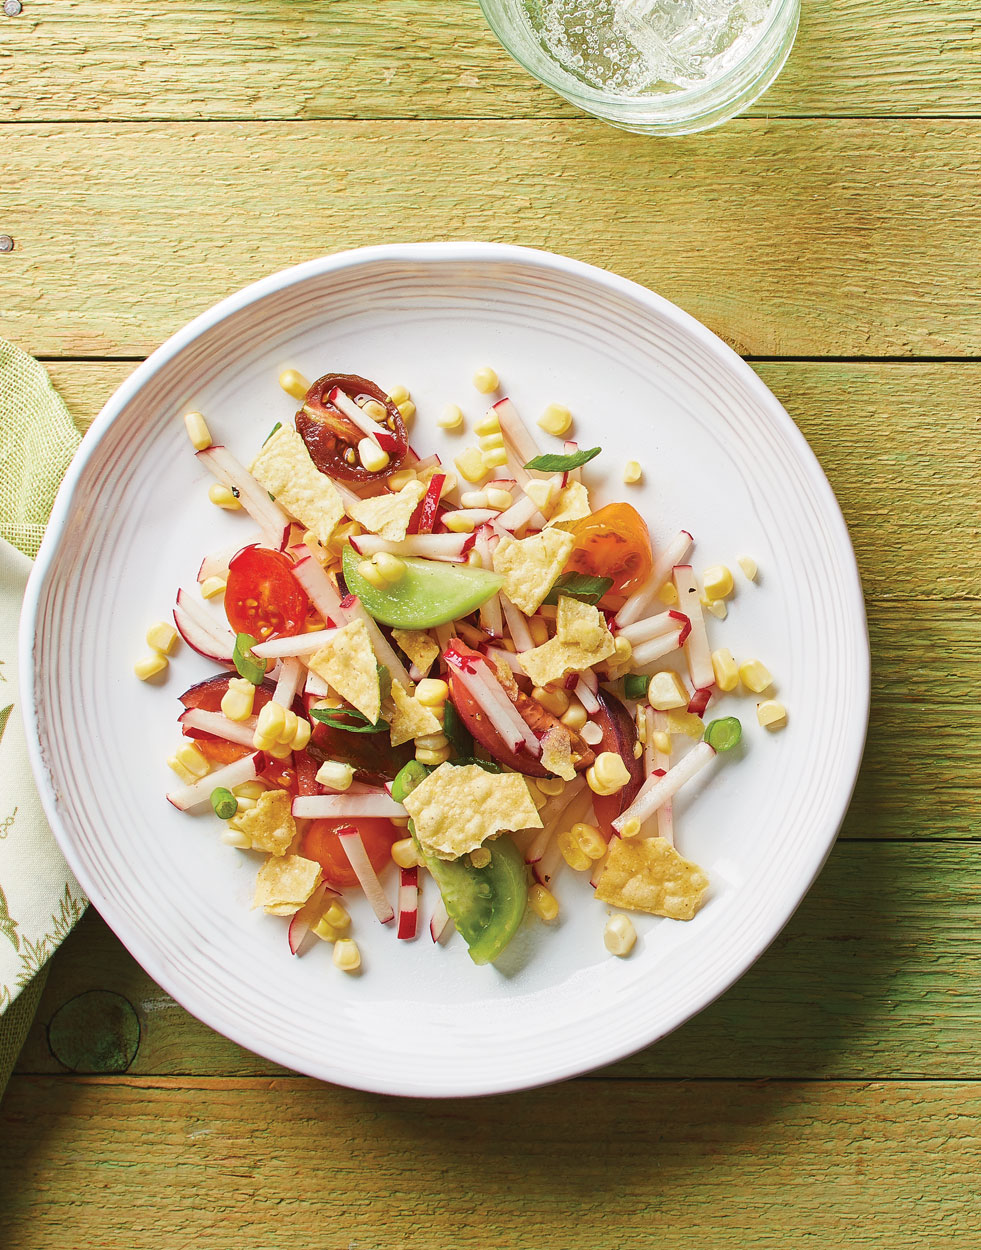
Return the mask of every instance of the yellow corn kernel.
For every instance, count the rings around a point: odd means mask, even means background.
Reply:
[[[670,755],[672,750],[672,742],[669,734],[662,731],[655,731],[652,740],[652,744],[655,750],[664,755]]]
[[[326,760],[321,765],[316,774],[316,779],[318,783],[332,790],[340,792],[348,790],[352,783],[355,769],[349,764],[333,760]]]
[[[634,460],[629,460],[624,467],[622,477],[625,484],[635,484],[640,482],[643,474],[642,467],[638,461]]]
[[[546,433],[559,437],[567,433],[572,423],[572,414],[568,408],[559,404],[549,404],[536,424]]]
[[[172,654],[179,636],[177,630],[167,622],[159,621],[149,628],[146,635],[146,642],[152,649],[164,655]]]
[[[169,663],[166,656],[158,652],[154,652],[151,656],[140,659],[134,665],[134,673],[141,681],[147,681],[167,670]]]
[[[416,474],[414,470],[410,469],[403,469],[394,473],[387,478],[386,483],[389,490],[395,493],[399,492],[405,486],[416,479]]]
[[[445,762],[450,758],[451,750],[448,744],[446,747],[434,750],[420,748],[416,748],[415,759],[419,762],[429,766],[436,767]]]
[[[256,730],[253,734],[253,745],[254,749],[271,753],[273,749],[279,747],[277,740],[261,734]]]
[[[418,411],[415,404],[410,398],[397,405],[398,410],[405,424],[409,424]]]
[[[608,919],[604,931],[604,943],[608,951],[615,956],[624,957],[630,954],[636,942],[636,931],[632,921],[629,917],[623,914],[615,914]]]
[[[283,715],[283,727],[278,736],[279,742],[284,745],[291,744],[297,733],[299,722],[299,717],[289,708],[285,708]]]
[[[678,674],[667,669],[653,675],[648,686],[648,703],[657,710],[666,710],[682,707],[687,707],[690,697]]]
[[[251,849],[252,845],[252,840],[250,836],[241,830],[228,823],[220,836],[220,840],[223,844],[240,849]]]
[[[499,447],[482,453],[482,459],[486,472],[490,472],[494,469],[504,466],[507,462],[507,452],[505,448]]]
[[[212,438],[205,419],[201,413],[192,411],[185,414],[184,419],[186,431],[191,442],[196,450],[204,450],[212,445]]]
[[[388,399],[397,406],[409,400],[410,398],[410,393],[403,385],[397,385],[389,392]]]
[[[421,704],[429,709],[441,708],[449,696],[449,688],[447,683],[440,679],[424,678],[417,685],[415,691],[415,698]]]
[[[333,952],[333,964],[343,971],[351,973],[358,971],[361,966],[361,955],[358,945],[352,938],[342,938],[335,942]]]
[[[394,843],[391,848],[391,856],[396,865],[402,868],[411,868],[420,864],[414,838],[408,837]]]
[[[643,753],[643,744],[638,740],[634,742],[632,750],[633,756],[635,759],[639,759]]]
[[[594,793],[601,795],[610,795],[617,792],[630,781],[630,774],[621,756],[615,752],[601,752],[591,767],[587,769],[586,776],[587,783]]]
[[[444,733],[440,732],[436,732],[423,735],[416,736],[414,740],[416,747],[421,747],[430,750],[439,750],[448,745],[448,739]]]
[[[467,553],[466,562],[470,567],[483,568],[483,559],[479,552],[473,549]]]
[[[256,807],[258,801],[250,798],[236,796],[236,814],[241,814]]]
[[[583,853],[593,862],[602,859],[607,850],[607,843],[596,826],[582,822],[577,822],[573,826],[571,831]]]
[[[359,463],[369,472],[379,472],[387,466],[390,459],[389,454],[371,439],[365,437],[359,441],[357,450]]]
[[[667,582],[661,588],[658,593],[658,597],[660,601],[669,606],[676,605],[679,601],[676,587],[671,582]]]
[[[477,370],[474,374],[472,379],[474,387],[482,394],[487,394],[491,393],[497,389],[499,385],[499,379],[497,374],[492,368],[484,367]]]
[[[279,375],[278,382],[282,390],[296,399],[302,401],[305,397],[310,385],[307,379],[297,369],[289,368],[282,371]]]
[[[494,408],[490,408],[485,414],[474,426],[474,432],[479,436],[485,436],[490,434],[499,433],[501,429],[499,419]]]
[[[363,560],[358,563],[357,570],[358,574],[373,586],[378,589],[386,589],[388,584],[381,572],[373,560]]]
[[[481,846],[472,851],[469,856],[471,866],[476,869],[481,869],[487,867],[491,862],[492,857],[491,852],[488,848]]]
[[[737,561],[741,570],[747,579],[751,581],[755,581],[758,574],[758,567],[757,563],[753,558],[746,556],[740,556]]]
[[[468,492],[463,492],[460,497],[461,506],[465,509],[482,509],[488,507],[488,494],[484,491],[470,491]]]
[[[538,508],[544,510],[549,506],[556,492],[556,487],[554,481],[550,479],[533,479],[526,484],[525,493],[531,498]]]
[[[341,932],[328,922],[325,916],[321,916],[312,926],[312,930],[317,937],[326,942],[333,943],[337,942],[342,936]]]
[[[263,749],[275,759],[281,761],[290,757],[292,750],[290,743],[274,742],[273,744]]]
[[[459,456],[454,458],[454,463],[461,476],[467,481],[475,484],[483,480],[487,475],[488,469],[484,462],[484,458],[478,448],[468,447]]]
[[[497,488],[490,488],[486,493],[487,506],[502,511],[506,510],[512,505],[513,499],[512,495],[509,491]]]
[[[540,793],[550,797],[554,797],[563,793],[565,788],[566,783],[562,778],[549,776],[549,777],[536,778],[534,783]]]
[[[556,717],[561,717],[568,710],[570,702],[568,693],[563,689],[551,689],[536,687],[532,691],[532,698]]]
[[[540,646],[545,644],[548,640],[548,626],[546,620],[538,615],[528,620],[528,627],[533,642],[535,646]]]
[[[738,671],[740,679],[746,688],[754,693],[763,693],[772,683],[773,679],[766,667],[759,660],[753,659],[740,664]]]
[[[222,712],[228,719],[238,722],[248,719],[252,714],[256,687],[250,682],[241,678],[233,678],[229,681],[227,689],[222,697],[220,706]]]
[[[615,653],[620,663],[624,663],[631,658],[633,651],[632,643],[626,637],[618,636],[615,640]]]
[[[202,596],[206,599],[212,599],[224,593],[226,589],[226,579],[216,576],[206,578],[201,584],[200,589]]]
[[[635,837],[640,832],[641,824],[640,820],[636,817],[632,817],[625,822],[621,830],[621,836],[625,838]]]
[[[542,921],[549,922],[555,920],[559,912],[559,906],[558,901],[552,893],[543,885],[536,883],[528,890],[528,905]]]
[[[583,851],[571,830],[558,833],[556,841],[563,858],[569,867],[577,871],[585,871],[591,867],[592,861]]]
[[[720,600],[725,598],[733,592],[733,578],[730,569],[724,565],[715,565],[705,570],[702,576],[703,587],[706,598],[710,600]]]
[[[442,520],[447,529],[455,533],[471,533],[475,528],[475,523],[473,518],[460,511],[450,511],[443,514]]]
[[[175,754],[167,759],[167,764],[182,781],[186,784],[190,784],[199,779],[184,766]]]
[[[241,784],[233,788],[232,793],[237,797],[251,798],[257,800],[266,790],[265,784],[257,780],[253,780]]]
[[[241,510],[241,503],[239,499],[229,487],[217,482],[209,486],[208,495],[209,499],[215,506],[232,511]]]
[[[180,746],[175,753],[182,766],[198,778],[202,778],[210,772],[210,764],[208,760],[200,750],[193,742],[187,741]]]
[[[374,420],[381,423],[386,421],[388,415],[388,411],[385,405],[373,399],[369,399],[360,405],[363,412]]]
[[[277,703],[270,701],[263,706],[258,715],[256,729],[256,734],[277,743],[283,739],[286,722],[286,709]]]
[[[332,900],[322,919],[337,932],[344,933],[350,929],[351,922],[349,914],[338,901]]]
[[[760,725],[771,730],[783,728],[787,722],[787,711],[783,704],[775,700],[767,700],[757,704],[757,717]]]
[[[734,690],[738,683],[739,677],[738,667],[730,650],[724,648],[713,651],[711,658],[716,684],[721,692],[728,692]]]
[[[706,610],[718,619],[726,619],[728,612],[727,603],[722,599],[702,599],[702,603]]]
[[[461,428],[464,423],[464,415],[462,410],[458,405],[450,404],[445,407],[440,417],[437,419],[437,423],[440,428],[448,430],[456,430]]]
[[[355,522],[346,522],[334,528],[328,546],[330,551],[339,555],[348,541],[362,532],[360,526]]]
[[[482,451],[490,451],[505,447],[503,432],[495,432],[480,437],[479,442]]]
[[[297,723],[297,728],[289,745],[295,751],[301,751],[305,749],[310,740],[312,732],[312,727],[309,721],[305,719],[298,718]]]
[[[378,552],[374,558],[374,564],[384,580],[387,584],[394,584],[402,580],[406,572],[406,565],[402,559],[390,552]]]
[[[448,472],[444,472],[444,481],[440,491],[440,500],[445,499],[457,486],[457,478],[455,474]]]
[[[585,708],[578,700],[573,698],[570,702],[568,709],[560,716],[560,722],[568,728],[578,732],[585,725],[588,718]]]

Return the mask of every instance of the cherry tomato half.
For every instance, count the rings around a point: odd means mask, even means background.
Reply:
[[[362,818],[354,821],[319,819],[312,822],[302,836],[300,853],[303,857],[320,863],[326,880],[332,885],[340,888],[358,885],[358,879],[351,866],[335,830],[354,824],[360,834],[372,866],[378,874],[390,860],[392,844],[404,836],[403,831],[388,820]]]
[[[577,522],[570,528],[576,542],[565,569],[593,576],[613,578],[613,584],[601,601],[603,607],[618,609],[630,594],[645,582],[651,571],[653,562],[651,545],[646,523],[637,511],[628,503],[615,503],[606,506]]]
[[[233,631],[250,635],[260,642],[270,638],[296,635],[305,629],[311,606],[307,596],[292,574],[292,561],[284,553],[253,545],[237,553],[229,563],[229,575],[224,598],[226,614]]]
[[[595,749],[597,753],[614,752],[620,754],[632,778],[620,791],[608,796],[593,795],[593,808],[597,824],[607,841],[613,836],[612,822],[633,802],[644,780],[643,760],[634,757],[633,748],[638,736],[634,720],[618,698],[601,689],[597,695],[601,710],[590,718],[603,730],[603,737]]]
[[[295,425],[314,463],[321,472],[335,478],[357,482],[382,481],[401,467],[408,451],[408,435],[399,409],[374,382],[356,375],[328,374],[315,381],[306,394],[303,406],[295,416]],[[330,394],[336,387],[356,403],[360,399],[371,399],[385,406],[386,420],[377,425],[379,440],[389,456],[388,464],[381,470],[371,471],[363,467],[357,455],[358,444],[365,435],[354,422],[330,402]]]

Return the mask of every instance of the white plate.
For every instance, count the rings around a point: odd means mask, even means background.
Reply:
[[[102,915],[149,973],[185,1007],[214,1028],[280,1064],[341,1084],[404,1095],[470,1095],[515,1089],[563,1078],[619,1058],[660,1038],[712,1001],[746,970],[784,926],[822,865],[848,804],[868,722],[869,655],[861,590],[848,535],[832,492],[814,456],[784,410],[744,362],[704,327],[663,299],[617,276],[547,253],[490,244],[426,244],[365,249],[311,262],[252,285],[190,323],[137,369],[100,414],[67,475],[29,586],[23,623],[23,676],[35,771],[49,820],[72,868]],[[165,802],[181,690],[214,670],[184,647],[163,690],[139,683],[131,672],[149,622],[168,616],[177,585],[193,585],[200,556],[254,532],[246,517],[219,512],[207,500],[208,481],[188,448],[180,414],[192,406],[206,413],[214,435],[247,461],[275,421],[290,419],[294,405],[277,387],[277,372],[291,364],[310,377],[338,370],[410,387],[419,410],[412,438],[418,449],[453,453],[474,437],[440,435],[434,419],[449,401],[476,418],[487,403],[469,383],[475,367],[492,364],[521,411],[532,420],[550,400],[572,408],[581,445],[602,444],[604,454],[588,469],[600,503],[626,497],[647,515],[656,542],[686,527],[697,538],[696,567],[751,554],[759,561],[759,585],[740,582],[726,622],[709,622],[713,643],[768,663],[790,712],[788,729],[769,735],[756,725],[752,699],[725,699],[745,725],[745,748],[678,804],[679,847],[711,874],[711,899],[690,924],[638,917],[639,944],[626,961],[607,956],[601,939],[607,910],[591,899],[587,881],[566,869],[557,879],[563,919],[552,928],[530,921],[498,967],[474,967],[457,935],[445,948],[399,941],[355,903],[355,929],[364,957],[364,975],[351,979],[332,967],[326,946],[295,960],[287,951],[285,922],[249,910],[256,859],[220,844],[214,818],[182,816]],[[644,465],[644,486],[624,488],[620,472],[629,457]]]

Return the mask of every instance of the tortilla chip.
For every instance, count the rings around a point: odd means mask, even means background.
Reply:
[[[541,740],[541,763],[551,773],[567,781],[575,779],[576,773],[572,758],[571,743],[571,735],[565,730],[555,726],[546,731]]]
[[[379,719],[381,708],[381,694],[378,667],[367,628],[363,620],[356,619],[342,628],[317,652],[308,660],[308,667],[319,675],[343,698],[374,724]]]
[[[440,652],[439,644],[425,631],[392,629],[392,638],[414,666],[423,674],[427,673]]]
[[[409,522],[418,504],[426,492],[426,488],[422,482],[416,479],[408,482],[396,493],[387,493],[352,504],[348,508],[349,515],[367,530],[389,541],[400,541],[405,538]]]
[[[251,839],[252,849],[264,851],[276,856],[283,856],[289,848],[296,834],[296,826],[291,813],[291,795],[284,790],[276,789],[267,791],[260,796],[255,807],[240,814],[236,820],[238,827]]]
[[[567,563],[575,542],[573,535],[561,529],[549,528],[536,535],[520,540],[503,536],[493,554],[493,570],[504,577],[503,592],[526,615],[535,614]]]
[[[269,857],[260,868],[256,880],[253,907],[262,907],[267,913],[275,915],[292,915],[305,903],[319,883],[322,875],[321,864],[296,855],[282,857]]]
[[[554,509],[547,522],[546,528],[566,524],[571,524],[589,515],[591,511],[589,504],[588,492],[585,486],[578,482],[572,481],[560,492]]]
[[[535,686],[541,687],[560,680],[568,673],[585,671],[614,653],[615,641],[598,610],[592,606],[565,596],[559,596],[556,636],[540,646],[521,653],[518,661]]]
[[[702,903],[710,882],[701,868],[683,858],[673,846],[663,838],[641,839],[616,839],[612,841],[595,892],[595,897],[601,901],[615,906],[681,920],[691,920]]]
[[[444,762],[406,797],[404,805],[414,824],[415,834],[424,850],[440,859],[455,860],[502,832],[542,827],[542,822],[531,796],[526,779],[518,773],[491,774],[478,765],[459,766]]]
[[[598,650],[612,635],[607,626],[604,618],[597,607],[574,598],[560,595],[558,601],[556,636],[563,642],[578,645],[586,651]]]
[[[407,693],[401,683],[393,681],[391,694],[393,709],[391,724],[391,745],[395,747],[417,737],[442,732],[442,725],[432,712]]]
[[[334,530],[344,515],[344,505],[339,493],[331,480],[317,469],[300,435],[292,425],[284,424],[264,444],[251,466],[251,473],[288,513],[316,535],[321,544],[328,544]]]

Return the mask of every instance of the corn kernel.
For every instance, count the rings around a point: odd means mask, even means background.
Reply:
[[[449,746],[434,750],[420,748],[416,748],[415,759],[419,762],[429,766],[436,767],[445,762],[450,758],[451,750]]]
[[[326,916],[321,916],[312,926],[312,930],[317,937],[326,942],[333,943],[337,942],[342,936],[341,931],[335,928],[326,918]]]
[[[535,784],[540,793],[550,797],[554,797],[563,793],[565,788],[566,783],[562,778],[549,776],[535,779]]]
[[[454,463],[461,476],[468,482],[477,483],[483,480],[487,475],[488,469],[485,465],[483,456],[478,448],[468,447],[459,456],[454,459]]]
[[[561,724],[577,732],[583,728],[588,718],[585,708],[578,700],[571,700],[568,708],[560,717]]]
[[[390,552],[379,552],[374,558],[374,564],[386,583],[394,584],[402,580],[406,572],[406,565],[402,559]]]
[[[442,520],[447,529],[455,533],[471,533],[475,528],[475,523],[473,518],[460,511],[449,511],[443,514]]]
[[[557,437],[566,434],[572,425],[572,414],[568,408],[559,404],[549,404],[545,409],[537,424],[543,431]]]
[[[388,399],[397,406],[409,400],[410,396],[410,392],[402,385],[396,385],[388,395]]]
[[[394,843],[391,848],[391,856],[396,865],[402,868],[409,868],[420,865],[414,838],[408,837]]]
[[[363,560],[358,563],[357,570],[358,574],[371,585],[378,589],[386,589],[388,584],[386,580],[373,560]]]
[[[281,761],[288,759],[291,756],[292,750],[290,743],[275,742],[263,749],[275,759]]]
[[[630,780],[630,774],[619,753],[606,751],[599,754],[591,767],[587,769],[586,776],[587,783],[594,793],[601,795],[611,795],[623,788]]]
[[[232,793],[237,797],[253,798],[257,800],[266,790],[265,784],[257,780],[252,780],[233,787]]]
[[[547,888],[537,883],[528,890],[528,904],[539,918],[547,922],[553,921],[558,916],[559,910],[558,900]]]
[[[206,599],[212,599],[224,593],[226,589],[226,579],[216,576],[206,578],[201,584],[200,589],[202,596]]]
[[[783,728],[787,722],[787,711],[783,704],[775,700],[767,700],[757,705],[757,717],[760,725],[771,730]]]
[[[374,441],[366,437],[359,441],[357,449],[359,463],[369,472],[379,472],[387,466],[390,459],[389,454]]]
[[[655,750],[661,754],[666,755],[670,755],[672,751],[672,744],[670,735],[662,731],[655,731],[652,738],[652,744]]]
[[[278,382],[282,390],[296,399],[302,401],[305,397],[310,385],[307,379],[298,371],[291,367],[282,371],[279,375]]]
[[[540,646],[545,644],[548,640],[548,626],[545,620],[541,616],[536,616],[528,619],[528,626],[530,635],[535,646]]]
[[[666,710],[682,707],[687,707],[690,697],[678,674],[669,670],[656,673],[652,676],[648,686],[648,703],[657,710]]]
[[[563,858],[569,867],[577,871],[585,871],[591,867],[592,861],[583,851],[571,830],[558,833],[556,841]]]
[[[217,482],[209,486],[208,496],[211,503],[217,506],[230,511],[240,510],[242,505],[239,499],[229,487]]]
[[[497,488],[491,488],[486,492],[487,506],[502,511],[511,507],[513,500],[512,494],[509,491]]]
[[[455,474],[441,469],[444,479],[440,492],[440,500],[445,499],[457,486],[457,478]]]
[[[739,677],[738,667],[730,650],[726,649],[719,649],[712,653],[711,658],[716,684],[721,692],[729,692],[735,689],[738,683]]]
[[[388,411],[385,405],[374,399],[369,399],[360,405],[363,412],[377,422],[382,423],[386,421],[388,416]]]
[[[248,719],[252,714],[256,687],[250,682],[241,678],[231,678],[220,704],[222,713],[229,719],[238,722]]]
[[[351,922],[349,914],[338,901],[332,900],[322,919],[336,931],[340,933],[346,933],[350,928]]]
[[[299,721],[299,717],[289,708],[285,708],[283,715],[283,727],[279,735],[279,741],[285,745],[291,744],[297,732]]]
[[[178,632],[173,626],[166,622],[160,620],[149,628],[146,635],[146,642],[152,649],[164,655],[172,654],[178,639]]]
[[[236,796],[236,814],[240,814],[257,807],[257,800],[245,797]]]
[[[635,484],[640,482],[643,474],[642,466],[637,460],[630,460],[625,465],[623,471],[622,478],[625,484]]]
[[[482,394],[489,394],[497,389],[499,385],[499,379],[497,374],[492,368],[484,367],[477,370],[474,374],[472,379],[474,387]]]
[[[702,603],[706,610],[718,619],[726,619],[728,613],[728,609],[726,603],[723,599],[702,599]]]
[[[477,550],[473,549],[467,553],[466,562],[470,567],[483,568],[483,559],[480,553]]]
[[[286,721],[286,709],[277,703],[270,701],[263,706],[258,715],[256,729],[256,734],[274,742],[283,740]]]
[[[408,484],[412,481],[416,480],[416,474],[414,470],[410,469],[403,469],[394,473],[387,478],[386,483],[389,490],[395,493],[400,491]]]
[[[556,491],[555,482],[551,479],[533,479],[526,484],[525,493],[531,498],[538,508],[544,510],[549,506]]]
[[[440,708],[445,703],[449,696],[449,688],[447,683],[440,679],[424,678],[417,685],[415,691],[415,697],[419,703],[428,708]]]
[[[740,665],[738,670],[740,679],[745,687],[754,693],[761,693],[771,685],[773,680],[771,675],[765,666],[758,660],[753,659],[745,662]]]
[[[192,444],[196,450],[204,450],[212,445],[212,438],[205,419],[200,412],[187,412],[184,417],[185,428]]]
[[[621,836],[625,838],[635,837],[640,832],[641,824],[640,819],[633,817],[627,820],[623,825],[621,829]]]
[[[491,852],[488,848],[481,846],[472,851],[469,857],[471,866],[476,869],[481,869],[487,867],[491,862],[492,857]]]
[[[505,448],[500,447],[482,453],[482,460],[487,472],[503,466],[507,463],[507,452]]]
[[[632,750],[633,756],[635,759],[639,759],[643,753],[643,744],[638,740],[634,742]]]
[[[273,748],[278,746],[277,740],[263,735],[257,729],[253,735],[253,746],[256,750],[260,750],[266,752],[271,752]]]
[[[615,640],[615,655],[619,658],[619,662],[623,663],[630,659],[633,652],[633,648],[631,642],[626,637],[618,636]]]
[[[353,781],[354,769],[350,764],[332,760],[326,760],[321,765],[316,774],[316,782],[334,791],[342,792],[349,789]]]
[[[234,847],[238,849],[251,849],[252,845],[252,841],[250,836],[241,830],[227,825],[220,835],[220,840],[223,844]]]
[[[196,745],[189,741],[182,744],[175,753],[177,758],[183,766],[197,778],[202,778],[210,772],[210,764],[208,760]]]
[[[488,507],[488,494],[483,491],[469,491],[461,494],[460,498],[461,506],[465,509],[482,509]]]
[[[464,425],[464,415],[462,410],[458,405],[450,404],[445,407],[441,415],[437,420],[437,423],[440,428],[448,430],[458,430]]]
[[[570,701],[569,696],[565,690],[560,688],[552,690],[537,687],[532,690],[532,698],[556,717],[560,717],[568,710]]]
[[[439,732],[416,736],[414,741],[417,748],[420,747],[430,750],[439,750],[448,745],[448,739],[444,733]]]
[[[292,750],[297,751],[301,751],[305,749],[309,742],[312,734],[312,726],[308,720],[298,718],[296,730],[290,743]]]
[[[415,403],[410,398],[397,405],[398,410],[405,424],[408,424],[416,414],[417,410]]]
[[[333,952],[333,964],[343,971],[351,973],[358,971],[361,966],[361,955],[358,945],[352,938],[342,938],[335,942]]]
[[[660,601],[669,606],[676,605],[679,601],[676,587],[671,582],[667,582],[661,588],[658,593],[658,597]]]
[[[480,436],[479,443],[482,451],[490,451],[504,447],[505,445],[503,433],[498,432]]]
[[[602,859],[607,850],[607,844],[597,826],[582,822],[577,822],[573,826],[571,831],[581,849],[590,860],[595,861]]]
[[[492,406],[474,426],[474,432],[479,436],[483,436],[500,432],[501,429],[499,419],[495,409]]]
[[[141,681],[147,681],[167,670],[169,663],[166,656],[158,652],[154,652],[151,656],[140,659],[134,664],[134,673]]]
[[[185,784],[190,784],[199,779],[187,769],[175,755],[168,758],[166,763]]]
[[[588,745],[593,746],[601,742],[604,735],[601,727],[595,722],[587,719],[580,732],[580,736]]]
[[[628,916],[621,914],[615,914],[608,919],[604,931],[604,943],[608,951],[615,956],[624,957],[630,954],[636,942],[636,931],[632,921]]]
[[[741,570],[746,578],[751,581],[755,581],[758,574],[758,566],[756,562],[753,558],[746,556],[740,556],[737,561]]]
[[[724,599],[733,592],[733,580],[732,573],[726,565],[715,565],[705,570],[702,576],[703,587],[706,598],[713,600]]]

